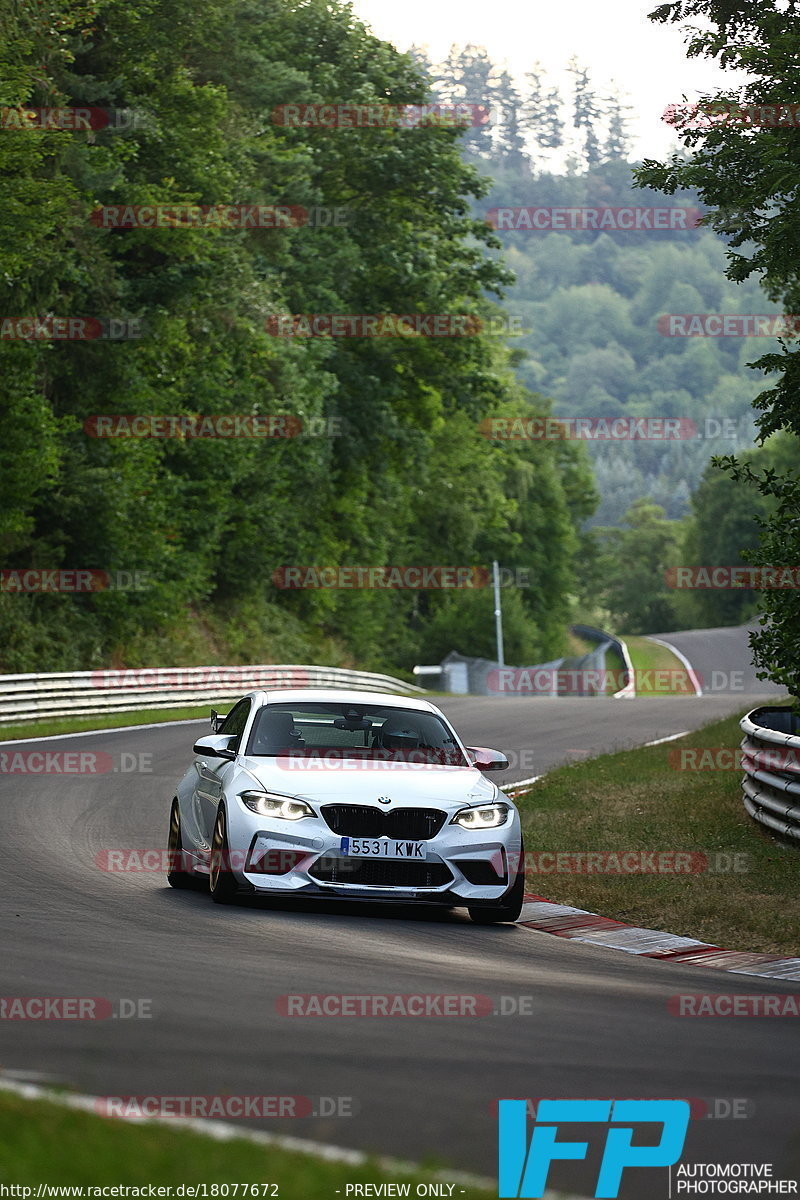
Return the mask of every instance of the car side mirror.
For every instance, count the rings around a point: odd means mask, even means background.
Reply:
[[[491,771],[500,771],[508,769],[509,762],[505,755],[494,749],[483,747],[466,747],[467,751],[476,767],[482,772]]]
[[[201,737],[193,746],[194,753],[198,755],[231,760],[236,759],[236,753],[228,748],[232,735],[216,735]]]

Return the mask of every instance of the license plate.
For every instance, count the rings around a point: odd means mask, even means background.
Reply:
[[[343,856],[425,860],[425,843],[421,841],[396,840],[383,838],[368,838],[342,837],[340,851]]]

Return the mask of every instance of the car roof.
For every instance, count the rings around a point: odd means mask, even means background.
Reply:
[[[425,700],[415,696],[406,696],[382,692],[335,688],[310,688],[294,689],[282,688],[253,694],[264,698],[261,704],[269,704],[303,702],[334,702],[360,704],[378,704],[385,706],[408,708],[440,715],[437,707]]]

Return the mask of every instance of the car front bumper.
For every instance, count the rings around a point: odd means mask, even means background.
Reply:
[[[342,835],[332,832],[322,817],[306,818],[287,830],[285,821],[269,821],[237,804],[235,816],[229,809],[229,837],[232,850],[231,868],[247,892],[398,902],[420,902],[448,906],[498,903],[513,884],[517,871],[521,846],[519,815],[512,809],[505,826],[473,832],[451,823],[452,811],[436,836],[424,840],[424,860],[414,860],[348,856],[341,853]],[[232,847],[239,847],[238,863]]]

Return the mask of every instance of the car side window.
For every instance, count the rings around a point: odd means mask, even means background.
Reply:
[[[228,745],[231,750],[238,751],[245,726],[247,722],[250,710],[250,700],[243,700],[237,703],[225,719],[219,731],[222,735],[227,735],[233,739]]]

